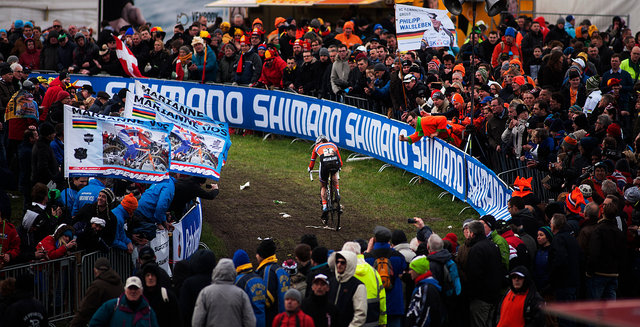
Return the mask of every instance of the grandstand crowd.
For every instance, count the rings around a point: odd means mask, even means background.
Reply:
[[[151,24],[114,29],[104,23],[99,32],[54,20],[52,26],[43,28],[23,19],[0,31],[0,104],[3,114],[0,166],[2,173],[0,267],[58,259],[76,250],[138,252],[139,265],[135,276],[119,276],[106,260],[95,261],[94,272],[96,279],[81,302],[71,326],[347,326],[572,326],[574,322],[545,315],[540,309],[544,302],[634,297],[640,292],[640,179],[637,175],[640,96],[640,31],[634,35],[621,18],[615,17],[610,26],[594,26],[587,20],[578,22],[570,15],[548,23],[544,17],[502,15],[498,30],[490,32],[483,23],[473,28],[463,46],[398,52],[392,15],[376,23],[360,17],[344,21],[277,17],[273,23],[236,16],[230,21],[208,22],[204,16],[190,26],[176,25],[169,40],[162,29]],[[147,188],[139,184],[103,178],[63,178],[64,152],[63,104],[68,104],[106,115],[120,115],[128,92],[124,88],[114,95],[70,82],[70,74],[127,76],[115,53],[116,36],[121,37],[138,61],[141,74],[148,77],[253,86],[284,90],[331,100],[353,97],[367,99],[377,112],[411,123],[419,136],[440,137],[462,147],[471,139],[480,144],[479,158],[490,167],[497,168],[489,157],[500,157],[548,175],[543,186],[560,194],[554,201],[544,203],[528,178],[517,178],[509,205],[510,220],[502,221],[488,215],[464,222],[458,234],[432,230],[416,218],[416,236],[410,240],[404,232],[379,226],[337,249],[329,249],[312,235],[305,235],[292,250],[294,258],[279,262],[274,240],[263,240],[256,249],[238,249],[231,259],[219,259],[204,249],[176,265],[171,279],[156,265],[153,250],[146,245],[158,229],[170,229],[194,197],[213,199],[218,193],[216,185],[203,190],[204,179],[178,175]],[[46,324],[48,310],[33,297],[33,275],[5,279],[0,286],[0,326],[26,326],[35,321]],[[23,212],[11,212],[9,190],[18,190],[24,198]],[[55,71],[58,78],[44,79],[36,71]]]

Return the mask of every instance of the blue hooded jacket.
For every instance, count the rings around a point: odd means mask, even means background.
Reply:
[[[100,191],[106,187],[100,180],[94,178],[89,181],[87,186],[86,186],[79,191],[78,190],[76,199],[73,205],[72,216],[75,216],[78,212],[80,208],[87,204],[94,203],[97,199],[97,197]]]
[[[215,53],[213,51],[208,45],[206,45],[207,57],[205,79],[205,81],[215,82],[218,70],[218,66]],[[195,76],[197,80],[202,80],[202,75],[204,63],[204,52],[202,55],[196,52],[192,58],[192,63],[197,66],[197,70],[193,72],[190,72],[190,76]]]
[[[135,213],[143,217],[149,221],[156,224],[164,223],[166,220],[166,212],[168,211],[174,196],[175,190],[175,179],[171,177],[163,181],[153,185],[143,193],[138,202],[138,207]]]
[[[124,228],[124,224],[129,217],[129,213],[126,211],[122,205],[118,205],[117,207],[112,210],[112,212],[117,219],[117,225],[115,238],[113,244],[110,246],[123,250],[128,250],[127,245],[132,242],[126,235]]]

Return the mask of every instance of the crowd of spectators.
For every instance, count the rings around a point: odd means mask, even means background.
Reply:
[[[99,33],[72,25],[64,28],[59,20],[46,30],[17,19],[8,30],[0,29],[0,78],[0,104],[4,118],[0,157],[4,189],[18,189],[25,199],[22,212],[13,214],[5,192],[0,202],[2,225],[1,266],[60,258],[75,250],[133,251],[137,248],[141,259],[149,260],[123,286],[105,261],[95,263],[96,290],[81,302],[78,325],[121,325],[135,318],[152,325],[178,325],[211,326],[223,321],[231,325],[360,325],[499,326],[557,324],[565,326],[572,323],[542,315],[541,302],[638,296],[640,201],[638,170],[640,41],[618,16],[606,30],[568,15],[550,24],[543,18],[503,16],[498,31],[489,31],[481,24],[473,29],[463,46],[398,52],[392,16],[373,24],[363,18],[335,22],[277,17],[273,25],[237,16],[230,22],[200,20],[187,28],[177,24],[170,40],[159,26],[130,26],[117,31],[105,25]],[[489,215],[464,223],[461,243],[453,233],[441,239],[418,219],[416,240],[409,244],[404,233],[377,227],[370,241],[355,240],[332,252],[309,237],[294,249],[295,259],[278,262],[274,241],[263,241],[256,250],[258,265],[254,267],[244,249],[216,263],[214,254],[203,250],[175,268],[183,271],[171,280],[153,262],[153,253],[146,245],[158,229],[171,229],[172,220],[180,217],[188,201],[183,194],[212,199],[218,189],[202,190],[203,179],[176,176],[147,188],[121,180],[62,177],[64,159],[63,104],[69,104],[103,114],[119,115],[127,95],[126,88],[113,95],[70,83],[69,73],[126,76],[116,56],[114,35],[120,35],[136,57],[144,76],[275,88],[330,99],[346,95],[368,99],[379,112],[414,125],[419,136],[444,138],[462,147],[470,134],[487,154],[496,154],[548,174],[544,186],[562,193],[555,202],[545,203],[531,190],[531,179],[517,178],[509,205],[511,220],[497,221]],[[46,313],[28,293],[29,276],[2,282],[2,321],[11,326],[29,308],[46,323]],[[34,70],[58,71],[58,78],[27,77]],[[488,155],[480,159],[491,165]]]

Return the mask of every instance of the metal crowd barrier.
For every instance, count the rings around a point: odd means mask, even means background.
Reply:
[[[101,257],[108,257],[112,268],[122,277],[123,281],[133,274],[134,266],[130,255],[124,251],[113,249],[109,252],[93,252],[84,255],[80,252],[72,253],[68,256],[53,260],[10,266],[0,270],[0,280],[11,277],[15,277],[29,273],[34,276],[33,285],[33,294],[44,306],[48,312],[50,322],[55,322],[70,319],[74,316],[76,310],[87,289],[94,279],[93,266],[96,260]]]
[[[78,298],[76,294],[78,277],[77,264],[76,264],[79,253],[57,259],[46,261],[7,267],[0,271],[0,279],[4,279],[29,273],[34,276],[33,287],[33,293],[35,298],[39,300],[48,311],[49,321],[54,322],[72,318],[78,303]]]

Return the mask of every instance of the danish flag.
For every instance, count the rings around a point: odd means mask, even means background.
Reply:
[[[113,36],[116,41],[116,55],[122,66],[126,74],[131,77],[135,77],[140,78],[144,77],[140,72],[137,59],[133,54],[121,40],[115,36]]]

